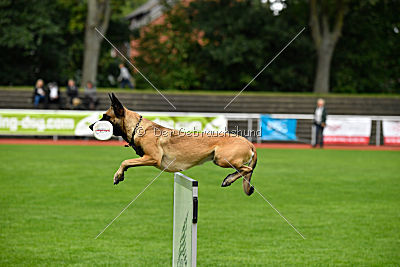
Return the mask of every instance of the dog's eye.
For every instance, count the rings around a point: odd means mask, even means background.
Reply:
[[[112,118],[106,114],[103,114],[103,116],[101,120],[105,120],[108,121]]]

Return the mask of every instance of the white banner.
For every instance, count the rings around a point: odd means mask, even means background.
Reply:
[[[388,120],[383,120],[382,125],[383,123],[383,128],[384,144],[400,144],[400,121]]]
[[[361,117],[339,118],[335,118],[333,119],[328,117],[324,131],[324,143],[329,144],[369,144],[370,137],[371,133],[371,124],[372,120],[369,118]]]

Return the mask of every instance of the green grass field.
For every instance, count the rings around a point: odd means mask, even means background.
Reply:
[[[250,198],[244,194],[240,180],[227,189],[219,186],[229,171],[209,163],[183,172],[199,182],[198,266],[306,265],[400,265],[400,152],[388,151],[291,150],[259,149],[259,160],[252,182],[308,239],[304,240],[255,192]],[[171,265],[172,253],[172,211],[173,181],[172,174],[164,173],[155,182],[98,240],[93,239],[160,171],[151,167],[132,168],[127,172],[125,181],[114,187],[112,181],[113,174],[122,160],[133,156],[133,150],[120,147],[50,146],[20,145],[0,145],[0,265],[107,265],[166,266]]]

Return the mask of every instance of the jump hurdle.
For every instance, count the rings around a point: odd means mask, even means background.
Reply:
[[[173,227],[173,249],[172,266],[196,266],[197,256],[197,232],[198,210],[198,182],[178,172],[174,173],[174,182]]]

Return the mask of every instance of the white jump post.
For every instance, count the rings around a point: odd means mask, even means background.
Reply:
[[[197,230],[198,208],[198,182],[178,172],[174,173],[174,195],[173,228],[173,249],[172,266],[196,266],[197,256]]]

